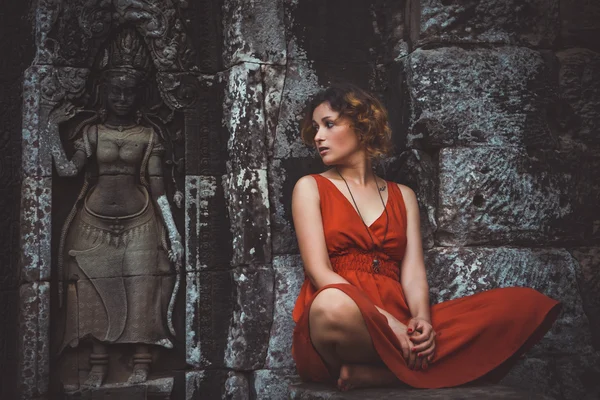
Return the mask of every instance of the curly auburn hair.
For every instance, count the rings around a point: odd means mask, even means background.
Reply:
[[[392,149],[391,132],[388,121],[388,115],[386,109],[376,97],[355,85],[347,83],[333,85],[315,95],[310,101],[307,106],[300,126],[302,139],[305,144],[314,146],[314,139],[316,131],[313,125],[313,111],[321,104],[327,102],[333,110],[339,113],[339,117],[346,117],[350,122],[350,126],[358,136],[360,143],[364,145],[370,157],[375,158],[390,154]]]

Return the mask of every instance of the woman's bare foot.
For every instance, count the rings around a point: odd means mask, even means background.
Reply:
[[[340,391],[346,391],[359,388],[374,387],[388,386],[400,383],[396,376],[388,369],[384,367],[362,364],[344,364],[340,369],[339,377],[337,382],[337,386]]]

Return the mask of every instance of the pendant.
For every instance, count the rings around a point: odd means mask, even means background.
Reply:
[[[374,258],[372,264],[373,269],[377,274],[379,271],[379,267],[380,263],[378,259],[376,258]]]

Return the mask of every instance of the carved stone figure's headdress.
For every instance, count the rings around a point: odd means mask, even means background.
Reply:
[[[119,32],[116,36],[102,51],[98,67],[103,71],[103,75],[110,75],[114,73],[124,73],[131,74],[138,79],[142,79],[146,77],[150,71],[152,66],[152,60],[142,37],[133,28],[127,28]]]

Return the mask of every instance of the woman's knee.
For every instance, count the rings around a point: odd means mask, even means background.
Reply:
[[[335,335],[351,326],[355,319],[360,315],[360,311],[354,301],[347,295],[343,292],[337,289],[326,289],[319,293],[312,303],[310,311],[310,321],[311,331],[316,330],[329,336]]]

